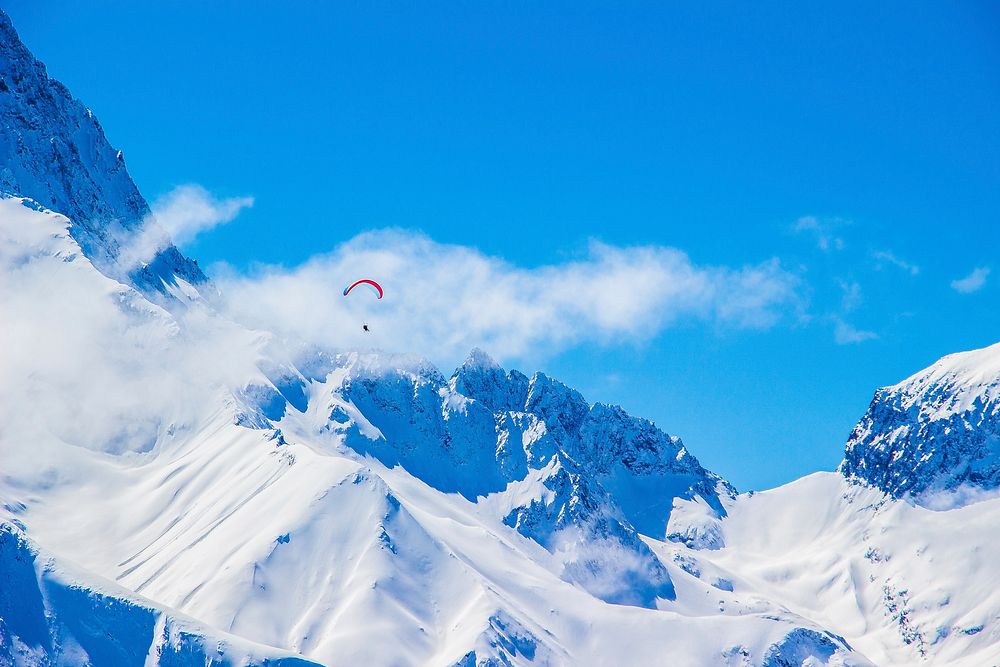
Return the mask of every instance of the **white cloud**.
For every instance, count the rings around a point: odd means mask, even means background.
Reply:
[[[681,250],[659,246],[617,247],[593,241],[585,258],[526,270],[469,247],[437,243],[423,235],[396,230],[366,233],[296,268],[263,267],[247,278],[223,270],[217,279],[235,318],[252,326],[278,330],[285,335],[334,348],[365,346],[420,353],[440,363],[450,363],[476,345],[502,358],[532,359],[584,342],[611,344],[649,340],[669,326],[697,320],[723,327],[759,329],[773,326],[783,315],[799,306],[798,279],[775,259],[740,268],[695,265]],[[342,294],[343,287],[361,276],[379,279],[387,293],[380,302],[368,293]],[[361,332],[362,321],[370,324],[371,335]]]
[[[849,281],[838,280],[837,282],[842,292],[841,308],[845,313],[853,310],[859,306],[863,300],[861,293],[861,287],[859,283],[855,281]]]
[[[911,495],[905,496],[906,501],[933,511],[947,511],[982,502],[994,500],[1000,497],[1000,489],[985,489],[972,483],[964,482],[958,486],[950,489],[933,487],[915,497]]]
[[[858,329],[846,322],[838,318],[834,318],[835,327],[834,332],[835,342],[840,345],[855,344],[879,338],[875,332]]]
[[[920,270],[919,267],[898,257],[892,251],[875,251],[872,256],[876,262],[876,266],[879,270],[886,264],[894,266],[914,276],[918,274]]]
[[[57,440],[110,452],[148,449],[169,430],[182,430],[194,421],[207,402],[216,401],[222,388],[237,387],[259,374],[255,365],[259,354],[255,341],[260,337],[199,308],[174,316],[143,300],[138,294],[96,271],[67,233],[67,219],[50,213],[31,210],[15,199],[0,200],[0,309],[6,315],[0,334],[0,415],[6,437],[0,438],[0,460],[10,461],[3,448],[33,443],[33,470],[24,471],[30,477],[47,470],[45,442]],[[174,318],[184,317],[183,326]]]
[[[181,185],[152,203],[152,214],[144,221],[139,231],[130,233],[121,240],[122,248],[119,261],[126,266],[131,267],[147,261],[171,242],[179,246],[189,243],[200,233],[231,221],[244,209],[253,206],[254,197],[242,197],[218,199],[199,185]]]
[[[844,239],[835,234],[836,230],[848,224],[845,220],[838,218],[818,218],[814,216],[802,216],[792,225],[792,231],[798,233],[806,233],[813,236],[818,248],[824,252],[832,250],[842,250],[845,246]]]
[[[970,293],[975,292],[983,287],[991,271],[990,267],[980,267],[975,269],[967,276],[963,278],[954,280],[950,284],[953,289],[961,293]]]
[[[254,197],[241,197],[222,199],[217,199],[206,190],[198,185],[182,185],[155,201],[151,207],[156,221],[177,245],[183,245],[193,240],[197,234],[233,220],[243,208],[253,207]]]

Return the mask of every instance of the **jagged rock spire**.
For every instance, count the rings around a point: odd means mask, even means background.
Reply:
[[[121,260],[121,245],[145,224],[150,224],[150,207],[129,175],[122,153],[109,143],[96,116],[70,93],[64,85],[48,76],[45,66],[35,58],[19,38],[8,16],[0,9],[0,127],[0,194],[28,197],[71,220],[70,233],[99,270],[113,278],[130,283],[157,301],[164,302],[168,286],[180,278],[194,285],[207,284],[207,278],[195,262],[185,257],[169,242],[148,262],[135,266],[125,265]]]

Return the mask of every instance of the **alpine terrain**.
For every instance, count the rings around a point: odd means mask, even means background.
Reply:
[[[163,233],[94,115],[34,59],[0,11],[0,545],[0,665],[433,665],[462,667],[513,665],[991,665],[1000,657],[1000,530],[1000,346],[949,356],[897,386],[881,389],[850,437],[840,471],[815,474],[774,490],[743,495],[700,463],[678,437],[613,405],[595,404],[554,378],[505,369],[478,348],[450,375],[418,357],[315,347],[242,325],[226,314],[223,294]]]

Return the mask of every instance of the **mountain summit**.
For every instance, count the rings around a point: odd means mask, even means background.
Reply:
[[[95,114],[72,96],[63,84],[48,77],[45,66],[34,57],[19,38],[7,14],[0,10],[0,139],[0,193],[27,197],[51,210],[63,214],[71,221],[70,233],[98,269],[112,278],[126,281],[157,301],[166,302],[168,289],[180,279],[195,286],[207,283],[207,278],[195,262],[183,256],[168,240],[147,257],[123,263],[122,250],[143,228],[155,224],[149,206],[128,174],[122,152],[111,147]]]
[[[896,497],[907,495],[917,496],[934,491],[954,491],[964,486],[987,491],[1000,486],[1000,347],[1000,343],[982,349],[949,355],[900,383],[877,391],[867,412],[851,433],[841,470],[846,476],[869,483]]]

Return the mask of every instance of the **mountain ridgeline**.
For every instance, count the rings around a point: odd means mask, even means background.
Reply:
[[[336,434],[352,450],[390,467],[400,466],[440,492],[459,494],[472,501],[504,492],[513,485],[535,483],[544,493],[513,503],[499,519],[553,552],[570,540],[582,547],[580,560],[566,563],[566,576],[609,601],[653,607],[657,597],[670,598],[674,593],[665,569],[639,537],[639,532],[659,539],[688,540],[691,536],[667,530],[674,501],[700,499],[718,518],[726,514],[721,498],[735,497],[734,487],[702,466],[677,437],[666,434],[649,421],[628,415],[621,407],[588,403],[580,393],[540,372],[529,378],[518,371],[506,372],[483,351],[476,349],[449,379],[420,359],[392,355],[348,353],[329,358],[326,365],[309,362],[310,376],[302,375],[293,365],[270,370],[268,383],[245,387],[241,394],[242,411],[236,421],[255,428],[278,428],[271,420],[308,421],[312,432]]]
[[[122,152],[111,147],[95,114],[72,96],[64,84],[48,77],[45,66],[32,55],[19,38],[8,16],[0,9],[0,141],[0,193],[31,198],[39,204],[72,220],[71,234],[98,269],[113,278],[132,284],[147,296],[165,304],[170,301],[166,290],[180,278],[193,285],[207,284],[207,278],[195,262],[183,256],[172,243],[165,242],[148,257],[121,265],[122,246],[145,226],[154,225],[149,206],[128,173]]]

